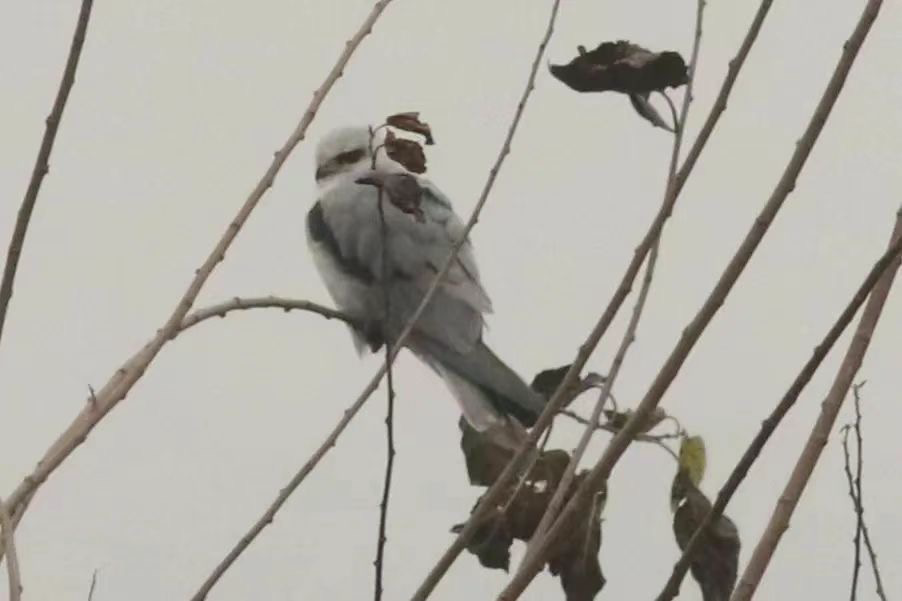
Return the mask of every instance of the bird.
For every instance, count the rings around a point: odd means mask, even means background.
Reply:
[[[384,129],[373,130],[370,126],[349,126],[332,130],[320,140],[315,150],[317,198],[306,218],[306,236],[317,270],[336,305],[358,325],[350,330],[358,353],[378,351],[384,343],[396,341],[466,229],[449,200],[428,178],[411,172],[380,149],[385,139]],[[471,242],[466,240],[441,284],[403,344],[442,379],[458,403],[465,420],[479,432],[512,424],[521,431],[534,424],[547,401],[490,350],[483,340],[484,316],[492,311],[492,303],[481,282]],[[409,196],[413,189],[415,210],[409,210],[403,202],[382,202],[379,187],[386,195],[400,191]]]

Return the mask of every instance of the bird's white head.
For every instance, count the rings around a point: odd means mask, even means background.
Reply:
[[[371,150],[370,129],[366,126],[352,126],[332,130],[318,144],[316,150],[316,181],[321,187],[335,180],[337,176],[345,174],[355,174],[370,168],[372,157]],[[373,140],[372,147],[378,146],[379,140]]]

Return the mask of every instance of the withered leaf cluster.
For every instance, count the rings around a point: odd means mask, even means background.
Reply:
[[[677,87],[688,83],[687,65],[679,53],[671,51],[655,53],[624,40],[614,42],[603,42],[595,50],[587,51],[581,47],[578,55],[565,65],[551,65],[550,69],[552,74],[566,85],[579,92],[598,92],[611,91],[629,94],[661,91],[668,87]]]
[[[422,147],[418,142],[397,136],[391,129],[387,129],[386,136],[384,142],[384,148],[387,155],[413,173],[424,173],[426,169],[426,158]],[[386,125],[404,131],[421,135],[424,139],[425,144],[430,145],[435,144],[429,125],[419,119],[419,112],[406,112],[392,115],[386,118]]]
[[[510,548],[514,540],[528,541],[532,536],[559,484],[570,458],[567,452],[556,449],[542,452],[520,487],[518,480],[508,491],[506,503],[495,508],[480,524],[468,545],[468,550],[475,555],[484,567],[509,570]],[[592,601],[605,584],[598,557],[601,541],[601,514],[606,493],[597,494],[591,506],[580,512],[581,519],[565,540],[560,541],[551,553],[548,564],[551,573],[560,577],[567,601]],[[471,483],[480,486],[490,486],[498,477],[513,455],[513,451],[497,443],[490,434],[477,432],[462,419],[460,425],[462,432],[461,445]],[[568,493],[568,498],[584,479],[585,473],[576,475]]]
[[[421,121],[417,112],[406,112],[390,115],[379,129],[386,128],[384,140],[375,152],[382,150],[393,160],[401,164],[409,173],[398,173],[388,174],[375,171],[357,180],[357,183],[371,185],[381,189],[389,201],[403,212],[413,216],[418,221],[423,222],[425,218],[421,206],[423,191],[417,180],[411,173],[419,174],[426,172],[426,158],[423,148],[417,141],[399,137],[391,128],[417,134],[423,136],[425,144],[435,144],[429,125]],[[371,137],[376,134],[371,129]]]
[[[691,574],[701,588],[704,601],[727,601],[732,593],[737,576],[740,541],[738,530],[730,518],[722,514],[708,529],[694,553],[690,566]],[[671,505],[674,510],[673,528],[678,547],[683,550],[711,507],[711,502],[698,487],[704,471],[704,447],[700,437],[688,437],[680,449],[680,465],[671,486]]]
[[[569,87],[579,92],[602,92],[611,91],[627,94],[633,107],[639,115],[656,126],[674,132],[674,127],[667,123],[650,102],[649,97],[652,92],[662,92],[669,87],[678,87],[686,84],[689,78],[686,63],[679,53],[671,51],[653,52],[624,40],[614,42],[603,42],[593,51],[586,51],[584,47],[578,47],[579,54],[566,65],[550,65],[551,74]]]

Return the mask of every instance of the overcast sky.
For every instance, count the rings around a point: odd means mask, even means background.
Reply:
[[[97,2],[74,88],[31,226],[0,351],[0,492],[8,495],[83,405],[90,384],[97,388],[162,325],[198,267],[297,121],[336,56],[371,7],[371,1],[159,2]],[[85,600],[93,570],[100,570],[95,601],[186,599],[321,441],[378,366],[378,358],[358,360],[344,328],[311,314],[258,311],[204,324],[169,345],[128,397],[42,488],[17,534],[26,599]],[[901,194],[902,5],[887,1],[804,173],[750,265],[662,401],[664,407],[707,441],[709,467],[702,489],[712,495],[887,242]],[[506,165],[473,236],[487,288],[495,301],[487,341],[524,376],[569,362],[609,298],[661,200],[671,137],[637,118],[623,96],[574,94],[543,70]],[[391,112],[418,109],[432,126],[438,143],[429,149],[430,175],[466,216],[474,204],[502,140],[548,16],[550,1],[395,0],[323,105],[309,132],[205,289],[198,305],[233,297],[272,294],[328,301],[304,243],[303,218],[314,199],[312,143],[332,127],[379,120]],[[776,2],[718,126],[667,227],[650,302],[615,392],[623,404],[635,404],[707,294],[775,184],[831,72],[863,3]],[[373,398],[334,449],[216,588],[211,600],[361,599],[372,595],[372,564],[384,460],[384,393]],[[397,458],[388,537],[386,599],[407,599],[450,541],[449,527],[464,519],[481,489],[469,487],[458,446],[457,406],[434,374],[405,354],[397,371]],[[78,9],[76,1],[7,2],[0,30],[0,236],[6,247],[62,70]],[[660,449],[636,444],[618,464],[610,484],[601,557],[608,583],[603,599],[649,599],[660,590],[678,554],[670,529],[669,490],[674,464]],[[898,431],[902,420],[902,290],[893,290],[864,366],[865,504],[888,593],[902,593],[902,529]],[[839,599],[850,584],[854,519],[846,489],[837,427],[760,589],[759,599]],[[654,49],[690,50],[695,2],[628,2],[564,1],[547,58],[567,62],[577,47],[624,37]],[[848,340],[845,336],[808,388],[728,508],[743,537],[743,566],[809,431]],[[758,3],[709,2],[689,137],[695,136]],[[508,579],[464,554],[436,590],[434,600],[491,599]],[[606,371],[630,311],[628,303],[588,367]],[[523,599],[561,599],[557,581],[543,574]],[[569,450],[580,431],[561,422],[552,443]],[[873,598],[872,580],[864,568],[861,599]],[[686,583],[682,599],[700,599],[695,583]]]

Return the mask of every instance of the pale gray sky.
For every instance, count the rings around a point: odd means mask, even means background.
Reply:
[[[98,386],[161,325],[193,274],[291,129],[347,39],[370,8],[370,0],[237,2],[97,2],[77,79],[31,227],[0,353],[0,491],[11,491],[83,404],[89,384]],[[129,396],[42,489],[17,534],[27,599],[84,600],[93,570],[101,570],[95,601],[186,599],[320,442],[378,365],[378,359],[357,360],[344,328],[308,314],[259,311],[205,324],[169,345]],[[800,182],[753,261],[664,399],[664,406],[707,441],[710,467],[702,488],[712,495],[885,244],[900,200],[902,7],[889,1],[884,8]],[[638,119],[623,96],[574,94],[543,71],[507,164],[473,237],[495,309],[487,339],[524,376],[568,362],[604,306],[661,199],[670,137]],[[333,126],[369,121],[400,110],[420,110],[437,135],[429,156],[430,175],[468,215],[496,155],[548,15],[549,2],[395,0],[321,109],[314,125],[200,297],[200,305],[237,295],[276,294],[327,301],[303,241],[303,217],[313,199],[312,142]],[[616,390],[622,403],[640,396],[711,287],[777,180],[855,22],[862,3],[777,3],[773,8],[728,107],[669,224],[648,309]],[[214,591],[215,600],[361,599],[372,595],[372,566],[384,457],[384,394],[372,399],[335,449]],[[457,407],[438,379],[407,355],[397,371],[397,461],[389,530],[386,599],[406,599],[451,540],[447,528],[463,519],[481,490],[468,486],[458,444]],[[7,2],[0,28],[0,238],[6,246],[63,66],[77,11],[76,1]],[[604,599],[648,599],[659,591],[677,555],[668,503],[672,463],[660,450],[635,444],[616,468],[605,514],[602,562],[608,581]],[[837,599],[848,595],[854,522],[835,433],[759,592],[758,599]],[[866,510],[889,593],[902,592],[899,457],[902,292],[894,290],[865,364]],[[654,49],[689,51],[695,2],[565,2],[547,58],[568,61],[578,45],[625,37]],[[743,565],[809,430],[842,352],[832,353],[727,510],[743,534]],[[700,125],[757,4],[709,2],[690,138]],[[463,555],[437,590],[434,599],[493,598],[508,578]],[[605,371],[628,315],[627,306],[589,366]],[[523,599],[560,598],[558,583],[543,575]],[[567,449],[579,430],[561,423],[554,440]],[[870,574],[863,574],[863,598],[873,598]],[[700,599],[694,583],[685,584],[683,599]]]

